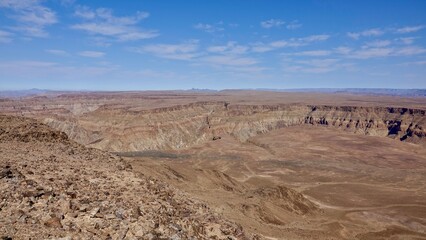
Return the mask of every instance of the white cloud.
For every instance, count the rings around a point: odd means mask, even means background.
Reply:
[[[266,70],[268,70],[268,68],[256,66],[250,65],[248,66],[227,66],[227,70],[228,69],[233,72],[236,73],[254,74],[258,74]],[[254,77],[253,75],[248,75],[247,77],[253,76]]]
[[[342,47],[338,47],[334,49],[336,53],[346,55],[350,53],[351,51],[352,53],[352,49],[348,47],[340,46]]]
[[[291,59],[287,59],[284,65],[283,71],[288,72],[294,72],[315,73],[327,73],[333,71],[334,71],[345,66],[346,65],[338,64],[339,60],[338,59],[334,59],[328,58],[330,59],[312,59],[308,60],[292,61]]]
[[[254,44],[251,48],[251,49],[253,52],[262,53],[274,50],[275,48],[267,44],[259,43]]]
[[[104,52],[92,51],[84,51],[77,53],[81,56],[93,58],[99,58],[105,56],[105,53]]]
[[[398,49],[394,51],[394,55],[399,56],[406,56],[417,55],[421,54],[426,53],[426,49],[422,47],[416,46],[408,46],[406,47],[405,47]]]
[[[0,43],[8,43],[12,41],[12,34],[8,32],[0,30]]]
[[[310,51],[304,51],[291,54],[291,55],[302,56],[309,56],[313,57],[318,56],[327,56],[331,54],[331,51],[325,50],[314,50]]]
[[[347,33],[347,36],[356,40],[360,38],[361,37],[366,37],[379,36],[384,34],[384,31],[380,29],[376,28],[374,29],[370,29],[360,32],[351,32]]]
[[[41,5],[40,1],[36,0],[22,0],[18,1],[14,0],[0,0],[0,7],[5,8],[11,11],[13,13],[9,17],[16,20],[17,24],[16,26],[12,26],[9,28],[16,31],[21,32],[28,36],[33,37],[47,37],[48,35],[45,29],[48,26],[58,22],[57,21],[56,13],[49,8]]]
[[[148,39],[156,37],[159,35],[158,32],[154,31],[138,31],[136,32],[128,32],[117,36],[118,41],[133,41],[145,39]]]
[[[55,55],[60,56],[67,56],[69,55],[66,51],[62,50],[54,49],[46,49],[45,52]]]
[[[321,35],[313,35],[301,38],[294,38],[287,40],[283,40],[275,41],[267,43],[258,43],[252,44],[252,46],[251,50],[254,52],[262,53],[286,47],[296,47],[305,46],[315,42],[319,42],[327,40],[331,36],[323,34]]]
[[[363,47],[363,48],[374,47],[378,48],[383,47],[389,46],[391,43],[391,41],[387,40],[375,40],[377,41],[367,42]]]
[[[214,25],[208,24],[199,23],[195,25],[194,24],[194,28],[200,30],[201,30],[208,33],[213,33],[217,32],[224,31],[224,28],[217,25],[222,25],[221,23],[219,24]]]
[[[336,59],[329,58],[327,59],[319,59],[301,60],[296,62],[299,63],[308,65],[317,67],[321,67],[330,66],[338,62],[340,60]]]
[[[74,14],[75,16],[80,17],[86,19],[94,19],[96,17],[96,13],[89,8],[90,7],[84,6],[77,6],[75,11]]]
[[[426,27],[422,25],[417,25],[419,26],[408,26],[396,29],[395,32],[400,34],[404,34],[409,33],[416,32]]]
[[[257,62],[254,58],[246,57],[239,57],[227,55],[221,55],[219,56],[210,56],[202,58],[201,61],[202,61],[206,63],[214,65],[231,66],[250,66],[256,64]]]
[[[421,66],[426,65],[426,60],[422,61],[407,62],[400,65],[414,65]]]
[[[268,19],[270,20],[263,21],[260,23],[261,27],[269,29],[270,28],[275,27],[279,27],[285,24],[285,22],[279,19]]]
[[[133,41],[147,39],[156,37],[160,34],[154,30],[142,30],[136,26],[140,21],[148,17],[150,13],[144,12],[138,12],[133,16],[118,17],[114,16],[112,10],[104,8],[100,8],[93,10],[85,6],[80,6],[76,8],[74,15],[86,21],[83,23],[72,25],[71,28],[88,32],[90,34],[97,36],[102,36],[112,38],[118,41]]]
[[[361,59],[378,58],[389,57],[408,56],[419,55],[425,53],[426,53],[426,49],[422,47],[416,46],[408,46],[406,47],[398,48],[382,47],[364,48],[360,50],[356,50],[351,52],[347,54],[347,57],[352,58]]]
[[[208,52],[226,54],[243,54],[247,52],[249,48],[246,46],[239,45],[235,42],[231,41],[224,45],[217,45],[209,47],[207,49]]]
[[[297,21],[293,21],[286,25],[286,28],[290,30],[298,29],[298,28],[302,27],[302,24]]]
[[[107,74],[116,69],[109,67],[95,67],[91,66],[87,67],[83,67],[68,65],[68,66],[53,62],[41,61],[0,61],[0,71],[4,76],[17,77],[29,79],[50,79],[55,81],[59,78],[64,79],[75,80],[75,78],[83,79]]]
[[[301,42],[305,42],[310,43],[308,42],[324,41],[330,38],[330,36],[325,34],[320,34],[322,35],[313,35],[306,37],[297,39]]]
[[[402,38],[396,39],[402,42],[404,44],[409,45],[413,43],[415,42],[413,41],[417,38],[415,37],[406,37]]]
[[[199,47],[197,40],[192,40],[187,42],[179,44],[155,44],[147,45],[137,48],[131,49],[134,51],[140,53],[145,53],[152,54],[158,57],[169,59],[182,60],[190,60],[200,55],[197,51]]]
[[[58,64],[53,62],[39,61],[2,61],[4,62],[0,62],[0,68],[5,68],[3,69],[12,68],[39,68],[56,66]]]
[[[369,49],[364,49],[356,51],[355,51],[349,55],[347,55],[351,58],[362,59],[374,58],[383,57],[387,57],[392,55],[393,49],[389,48],[367,48]]]

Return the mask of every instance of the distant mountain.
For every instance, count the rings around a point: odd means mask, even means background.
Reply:
[[[233,92],[238,91],[262,91],[281,92],[285,92],[326,93],[336,94],[341,93],[353,94],[366,95],[384,95],[393,96],[416,97],[426,97],[426,89],[397,89],[375,88],[310,88],[288,89],[275,89],[267,88],[245,89],[225,89],[221,90],[207,89],[203,89],[191,88],[193,89],[183,90],[185,92],[211,93],[220,92],[225,92],[229,91]],[[34,89],[22,90],[14,90],[0,91],[0,98],[17,98],[50,95],[48,96],[70,93],[79,93],[83,92],[88,93],[90,92],[95,93],[101,93],[105,91],[90,91],[86,90],[72,91],[60,91],[32,88]],[[139,92],[136,89],[135,92]]]
[[[328,93],[345,93],[365,95],[389,95],[394,96],[417,97],[426,97],[426,89],[397,89],[375,88],[303,88],[299,89],[253,89],[256,90],[266,91],[289,92],[305,92]]]
[[[48,93],[50,90],[39,89],[33,88],[34,89],[24,90],[14,90],[0,91],[0,97],[5,98],[18,98],[23,97],[34,96]]]
[[[194,92],[218,92],[218,90],[209,89],[205,89],[191,88],[193,89],[189,89],[185,91]]]

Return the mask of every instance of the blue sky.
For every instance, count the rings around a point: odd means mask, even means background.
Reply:
[[[206,88],[213,89],[244,88],[409,88],[426,88],[426,1],[318,1],[255,1],[251,0],[179,1],[129,1],[27,0],[0,0],[0,89],[7,90],[36,88],[66,90],[141,90]]]

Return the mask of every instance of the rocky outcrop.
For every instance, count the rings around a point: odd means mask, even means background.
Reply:
[[[94,142],[99,140],[101,138],[101,134],[98,132],[83,128],[79,123],[78,120],[59,119],[49,118],[44,118],[42,122],[57,130],[66,133],[69,137],[70,138],[77,142],[87,145]]]
[[[68,138],[66,134],[62,132],[46,128],[46,126],[36,121],[21,117],[5,116],[0,116],[0,142],[16,141],[25,142],[30,142],[34,141],[43,142],[55,142],[68,143]]]
[[[288,188],[284,186],[278,186],[276,187],[270,187],[257,189],[251,193],[266,199],[271,202],[289,211],[300,215],[311,214],[315,212],[319,211],[319,207],[309,200],[302,194],[292,189]]]
[[[171,107],[137,111],[126,109],[117,109],[106,106],[101,107],[95,111],[80,116],[76,121],[72,122],[66,120],[52,119],[44,120],[48,125],[65,132],[73,139],[83,144],[105,150],[121,152],[166,149],[175,149],[184,148],[215,139],[219,139],[223,135],[231,135],[243,142],[256,135],[266,133],[272,130],[295,125],[322,125],[340,129],[360,134],[388,137],[403,141],[425,144],[426,122],[425,110],[403,108],[381,107],[335,106],[289,105],[234,105],[223,102],[199,102],[190,104]]]

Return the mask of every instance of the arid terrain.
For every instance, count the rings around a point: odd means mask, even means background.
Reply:
[[[0,236],[16,239],[42,238],[95,239],[270,239],[426,239],[426,98],[349,94],[241,91],[198,92],[186,91],[146,92],[62,92],[10,99],[5,98],[0,101],[0,189],[2,198],[0,204]]]

